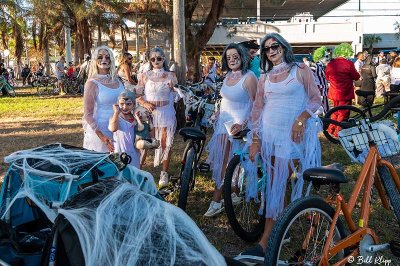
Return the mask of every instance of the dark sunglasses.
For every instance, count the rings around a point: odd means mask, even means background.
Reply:
[[[263,52],[269,53],[270,49],[274,50],[275,52],[280,46],[280,44],[278,43],[273,43],[272,45],[268,47],[264,47],[263,50]]]
[[[154,58],[150,58],[151,63],[152,62],[155,62],[157,60],[159,62],[163,60],[163,57],[152,57]]]
[[[129,58],[126,59],[128,60],[132,60],[134,58],[131,57]]]

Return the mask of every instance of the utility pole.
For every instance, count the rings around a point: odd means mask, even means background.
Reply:
[[[184,0],[173,0],[173,34],[174,50],[175,68],[175,72],[177,76],[178,83],[185,86],[186,80],[186,61],[185,38],[185,28],[184,5]]]
[[[68,21],[68,26],[65,26],[65,30],[66,46],[66,55],[65,60],[66,58],[66,64],[68,65],[69,62],[72,62],[72,57],[71,40],[70,27],[69,22],[69,18]]]
[[[260,12],[261,14],[260,1],[262,0],[257,0],[257,21],[260,21],[260,16],[261,18]]]
[[[185,36],[185,28],[184,5],[184,0],[173,0],[173,44],[174,50],[175,68],[175,72],[177,77],[178,83],[182,85],[186,85],[186,59]],[[177,123],[177,127],[180,128],[185,125],[185,116],[184,112],[185,108],[182,99],[176,105]]]

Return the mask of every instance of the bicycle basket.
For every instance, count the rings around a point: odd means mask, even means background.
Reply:
[[[394,128],[394,124],[390,121],[386,120],[375,123],[372,123],[367,126],[371,136],[377,145],[381,156],[387,160],[391,161],[395,166],[400,165],[400,161],[398,159],[400,151],[400,144],[398,140],[397,134]],[[355,127],[341,130],[338,134],[341,145],[352,160],[353,161],[359,163],[364,163],[369,150],[368,138],[364,126],[360,125]]]

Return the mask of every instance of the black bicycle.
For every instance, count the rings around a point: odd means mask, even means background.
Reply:
[[[359,90],[355,92],[358,96],[362,96],[366,98],[365,103],[365,107],[361,108],[354,106],[350,105],[338,106],[331,109],[325,114],[324,119],[330,119],[335,120],[339,115],[339,111],[346,111],[350,113],[349,118],[344,121],[345,122],[353,120],[358,120],[362,118],[368,118],[370,122],[374,122],[385,118],[395,112],[400,112],[400,93],[396,92],[388,92],[384,93],[384,102],[380,104],[373,105],[373,100],[369,100],[369,97],[374,95],[374,91],[365,91]],[[338,136],[331,132],[330,123],[328,123],[323,120],[323,133],[329,141],[335,144],[339,144]]]
[[[178,205],[181,209],[185,210],[186,208],[189,191],[194,189],[195,184],[195,180],[197,169],[201,172],[207,172],[210,170],[210,166],[206,163],[200,163],[200,159],[205,146],[207,129],[213,125],[208,120],[217,107],[218,103],[219,95],[217,91],[208,95],[198,96],[188,87],[178,86],[185,96],[184,99],[186,108],[185,113],[189,127],[180,128],[179,133],[183,138],[185,142],[189,140],[183,153],[178,181],[178,186],[180,190],[179,194]]]

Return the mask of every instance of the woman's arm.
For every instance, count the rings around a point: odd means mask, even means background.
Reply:
[[[134,85],[138,84],[131,78],[131,74],[130,67],[126,64],[124,64],[123,67],[125,69],[123,69],[128,80],[130,84]]]
[[[91,80],[89,80],[85,83],[84,90],[85,91],[83,101],[84,99],[84,113],[83,118],[86,123],[95,131],[97,130],[98,126],[94,118],[94,111],[96,99],[98,93],[98,89],[96,84]]]

